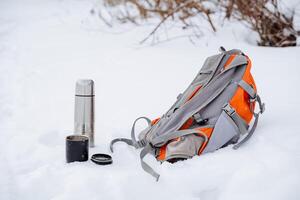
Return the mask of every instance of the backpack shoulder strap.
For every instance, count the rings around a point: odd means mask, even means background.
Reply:
[[[145,171],[151,175],[157,180],[155,181],[158,181],[160,176],[157,172],[154,171],[152,167],[151,167],[144,161],[144,157],[148,154],[150,153],[154,153],[154,148],[149,144],[147,144],[142,150],[140,153],[140,157],[141,165],[144,171]]]
[[[136,122],[142,119],[146,120],[148,124],[148,127],[152,126],[151,125],[151,120],[149,118],[145,117],[138,117],[134,122],[131,131],[131,139],[123,138],[117,138],[111,141],[110,145],[110,149],[112,153],[113,151],[113,147],[114,143],[119,142],[124,142],[129,145],[132,146],[133,146],[138,149],[139,148],[145,147],[147,143],[146,143],[145,139],[144,139],[137,141],[135,135],[135,128]]]

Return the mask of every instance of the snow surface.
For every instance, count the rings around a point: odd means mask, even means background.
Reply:
[[[300,75],[300,48],[268,48],[255,46],[255,35],[237,23],[225,26],[215,34],[206,35],[194,45],[184,38],[151,46],[138,44],[154,26],[133,27],[117,32],[106,28],[98,18],[89,14],[90,9],[99,5],[93,1],[67,0],[0,0],[0,7],[0,135],[0,200],[19,199],[25,200],[44,199],[190,199],[212,200],[281,199],[295,200],[300,199],[300,133],[299,129],[300,117],[299,95]],[[108,146],[112,138],[119,137],[129,137],[132,123],[135,118],[144,115],[154,119],[164,113],[175,100],[176,96],[187,87],[202,65],[206,57],[215,54],[221,44],[228,48],[240,48],[252,58],[253,64],[252,71],[262,98],[266,102],[267,110],[261,118],[256,132],[248,143],[235,152],[231,147],[175,164],[165,163],[161,165],[150,155],[146,159],[161,175],[160,182],[155,182],[153,178],[144,172],[140,166],[139,151],[120,143],[115,146],[114,163],[110,166],[98,166],[91,162],[65,164],[65,136],[72,134],[73,124],[74,97],[75,81],[80,78],[93,78],[96,85],[96,147],[90,150],[90,154],[98,152],[109,153]],[[146,124],[140,123],[140,129]]]

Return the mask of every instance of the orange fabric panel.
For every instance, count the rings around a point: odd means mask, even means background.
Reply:
[[[226,69],[236,56],[236,54],[234,54],[230,55],[230,56],[226,62],[224,66],[224,69]]]
[[[166,152],[167,144],[166,144],[159,149],[159,153],[157,159],[161,161],[163,161],[164,160],[166,156]]]
[[[161,117],[157,118],[151,121],[151,124],[152,126],[157,123],[160,119],[160,118]]]
[[[182,130],[187,129],[192,125],[194,120],[192,119],[194,118],[189,118],[181,127],[179,130]]]
[[[243,119],[249,124],[253,116],[253,115],[250,109],[249,97],[248,93],[244,91],[241,87],[238,87],[238,88],[235,94],[231,100],[230,99],[230,104]],[[246,70],[242,79],[249,84],[253,86],[253,87],[256,92],[256,86],[253,78],[250,72],[251,66],[251,62],[249,58],[246,59],[248,59],[248,63],[246,69]],[[253,105],[253,109],[255,105],[255,103],[254,102]]]
[[[201,128],[197,129],[199,130],[205,134],[208,138],[208,141],[203,143],[201,147],[200,147],[198,151],[198,155],[200,155],[206,146],[209,140],[209,139],[211,136],[213,130],[214,129],[210,127],[204,127],[206,128]]]

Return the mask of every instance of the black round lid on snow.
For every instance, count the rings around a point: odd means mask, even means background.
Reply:
[[[91,160],[92,161],[97,164],[100,165],[107,165],[112,164],[113,160],[112,162],[112,157],[110,155],[106,154],[99,154],[101,153],[92,155]]]

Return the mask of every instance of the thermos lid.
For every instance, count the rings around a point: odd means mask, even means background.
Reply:
[[[112,157],[110,155],[106,154],[99,154],[101,153],[92,155],[91,160],[92,161],[97,164],[100,165],[107,165],[112,164],[113,160],[112,162]]]
[[[82,96],[93,96],[94,94],[94,81],[90,79],[80,79],[78,80],[77,80],[76,84],[75,95]]]

